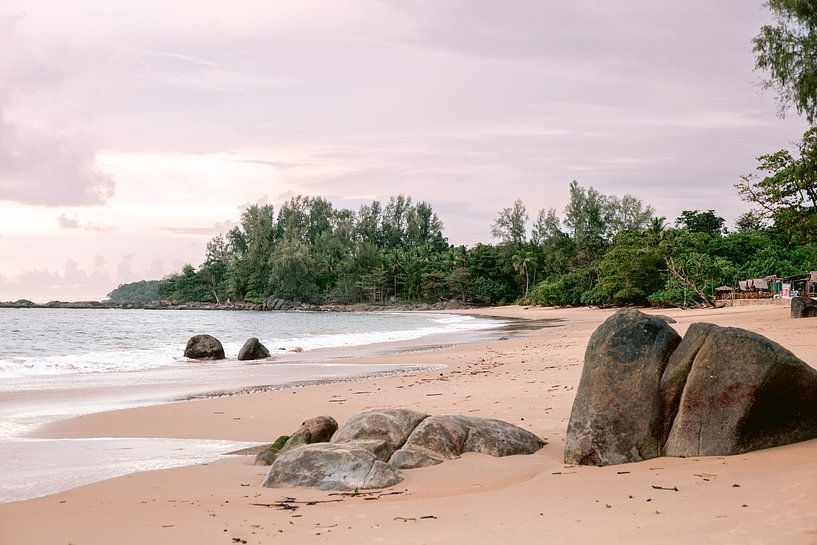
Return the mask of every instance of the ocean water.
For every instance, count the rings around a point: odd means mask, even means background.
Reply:
[[[149,405],[198,396],[216,395],[254,387],[276,388],[317,381],[358,380],[372,375],[419,372],[439,367],[431,365],[344,364],[343,357],[389,351],[390,343],[401,341],[401,348],[474,340],[498,334],[502,321],[467,316],[424,313],[324,313],[144,310],[0,309],[0,501],[13,501],[44,495],[107,478],[148,469],[158,469],[212,461],[224,453],[247,445],[215,441],[142,438],[33,439],[30,434],[44,423],[92,412]],[[214,362],[190,361],[182,355],[188,337],[200,333],[212,334],[223,342],[227,359]],[[240,362],[235,358],[245,339],[258,336],[275,358],[256,362]],[[295,346],[305,350],[301,353],[290,352]]]
[[[306,351],[322,348],[339,348],[417,339],[427,335],[483,330],[497,327],[498,321],[468,316],[421,313],[326,313],[151,310],[0,309],[0,379],[84,373],[105,373],[115,371],[132,371],[193,364],[181,356],[185,343],[193,335],[204,332],[213,335],[223,343],[227,359],[235,358],[244,341],[250,337],[257,337],[274,353],[280,349],[302,348]]]

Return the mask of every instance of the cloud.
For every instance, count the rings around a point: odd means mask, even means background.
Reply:
[[[58,224],[60,228],[67,229],[79,229],[79,222],[76,216],[70,217],[63,213],[57,218]]]
[[[227,220],[223,222],[218,222],[208,226],[187,226],[165,227],[161,230],[171,233],[181,235],[192,235],[199,236],[204,235],[213,236],[225,233],[238,224],[231,220]],[[259,205],[267,204],[266,197],[257,203]],[[251,205],[247,204],[241,207],[242,212]]]
[[[59,92],[61,84],[79,69],[76,55],[67,44],[48,44],[36,49],[25,41],[16,30],[22,18],[0,15],[0,49],[4,52],[0,59],[0,174],[0,199],[27,204],[52,206],[67,205],[96,205],[105,203],[112,196],[115,187],[113,179],[101,171],[95,163],[95,151],[89,139],[79,131],[68,130],[48,124],[23,121],[25,116],[13,116],[15,105],[28,99]]]
[[[83,225],[83,230],[90,232],[103,233],[115,231],[116,227],[115,226],[89,222]]]
[[[37,268],[24,271],[15,278],[5,278],[2,292],[6,298],[17,298],[24,297],[41,302],[57,299],[68,300],[76,300],[99,299],[101,291],[108,290],[112,282],[109,274],[104,268],[104,261],[96,261],[94,269],[89,271],[81,267],[75,259],[70,258],[65,261],[62,271],[51,270],[47,268]]]
[[[113,194],[115,185],[111,177],[103,173],[96,165],[94,153],[80,137],[61,136],[34,129],[28,129],[4,119],[0,111],[0,140],[3,144],[0,148],[0,200],[8,200],[26,204],[53,206],[76,206],[105,204]]]
[[[165,270],[163,262],[161,259],[155,259],[151,261],[149,270],[148,271],[148,279],[158,279],[162,278],[165,274]]]
[[[72,230],[75,229],[81,229],[85,231],[99,233],[110,232],[115,230],[114,226],[90,222],[81,223],[76,215],[69,216],[68,214],[64,213],[57,217],[57,222],[60,228]]]
[[[133,262],[136,255],[135,253],[129,253],[123,257],[117,267],[117,276],[120,282],[129,282],[136,279],[136,275],[133,268]]]

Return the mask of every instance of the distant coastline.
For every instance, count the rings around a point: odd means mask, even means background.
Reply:
[[[38,303],[25,299],[13,301],[0,302],[0,309],[112,309],[135,310],[224,310],[247,311],[300,311],[319,312],[323,311],[338,312],[368,312],[385,311],[389,312],[412,311],[429,311],[479,308],[478,306],[467,304],[454,300],[431,303],[403,304],[374,304],[368,303],[346,304],[325,304],[319,305],[271,298],[262,303],[242,302],[228,302],[222,303],[200,302],[156,301],[144,302],[110,301],[52,301],[45,303]]]

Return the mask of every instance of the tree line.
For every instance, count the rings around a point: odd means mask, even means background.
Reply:
[[[812,130],[805,134],[797,157],[786,151],[759,157],[758,174],[744,177],[736,187],[740,196],[757,207],[738,219],[735,230],[726,231],[724,219],[713,210],[684,211],[672,224],[636,197],[607,195],[573,181],[568,187],[569,201],[564,210],[540,209],[532,219],[521,200],[499,211],[490,231],[496,242],[468,247],[449,244],[441,220],[430,204],[401,195],[364,205],[356,211],[336,207],[323,197],[296,196],[275,209],[271,204],[251,205],[243,213],[238,225],[208,242],[204,259],[198,267],[189,265],[152,286],[161,299],[183,301],[262,301],[269,297],[315,303],[416,303],[456,299],[466,303],[485,304],[528,303],[550,305],[646,305],[675,306],[711,305],[717,285],[735,286],[739,279],[794,274],[817,269],[817,176],[806,178],[810,168],[817,174],[817,133]],[[130,289],[127,285],[111,293],[119,296]]]

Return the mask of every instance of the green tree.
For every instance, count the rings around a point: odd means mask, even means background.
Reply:
[[[503,243],[512,245],[517,247],[523,245],[526,240],[527,222],[529,218],[524,204],[520,199],[516,199],[512,207],[508,207],[501,210],[491,228],[491,235]]]
[[[513,268],[525,282],[525,288],[522,300],[525,303],[528,299],[530,280],[530,269],[533,264],[533,255],[529,252],[521,252],[514,255],[512,259]]]
[[[742,233],[744,232],[763,231],[768,228],[768,224],[762,213],[755,211],[748,211],[737,218],[735,225],[737,231]]]
[[[459,297],[461,302],[464,303],[470,298],[474,288],[470,273],[467,267],[458,267],[451,272],[448,276],[447,281],[448,286],[452,294],[457,294]]]
[[[609,226],[607,215],[608,207],[607,198],[593,188],[582,188],[575,180],[570,183],[570,200],[565,209],[565,215],[564,222],[573,241],[575,249],[574,267],[587,267],[602,256],[607,246],[607,238]]]
[[[810,123],[814,123],[817,118],[817,8],[813,0],[768,0],[765,4],[776,19],[775,24],[763,26],[753,41],[754,45],[753,50],[756,55],[756,69],[768,72],[770,77],[763,82],[764,87],[777,90],[781,108],[781,114],[789,107],[793,106],[799,114],[804,114]]]
[[[762,178],[752,175],[744,176],[742,182],[736,186],[740,195],[744,200],[757,206],[756,213],[761,217],[772,220],[775,225],[798,234],[806,242],[817,241],[817,128],[812,128],[805,132],[802,141],[798,144],[799,157],[795,157],[787,150],[781,150],[775,153],[758,157],[758,170],[766,174]]]
[[[684,210],[676,221],[676,225],[685,229],[691,233],[703,233],[712,236],[718,236],[725,233],[724,224],[725,226],[725,219],[716,215],[715,210],[710,210],[703,212],[696,210],[692,211]]]
[[[174,274],[167,277],[159,282],[158,293],[162,298],[167,300],[205,302],[211,300],[211,293],[209,287],[202,277],[197,273],[192,265],[188,264],[183,266],[181,274]]]
[[[142,303],[162,300],[159,294],[159,280],[142,281],[120,284],[107,295],[108,299],[115,302],[133,302]]]
[[[597,264],[597,281],[589,296],[590,302],[609,305],[642,305],[648,303],[648,297],[663,286],[664,280],[661,270],[666,268],[664,259],[652,233],[646,230],[642,231],[625,230],[618,234],[609,249]]]

